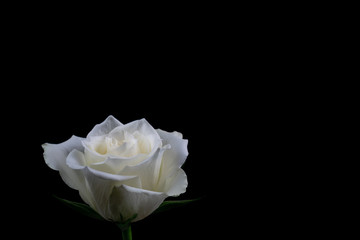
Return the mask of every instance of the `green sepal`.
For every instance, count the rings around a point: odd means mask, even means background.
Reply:
[[[105,219],[89,206],[86,204],[75,202],[60,198],[54,195],[52,196],[68,207],[86,216],[97,220],[106,221]]]
[[[179,200],[169,201],[165,201],[152,213],[155,214],[160,213],[165,211],[170,210],[174,208],[180,207],[199,200],[201,199],[201,197],[199,198],[188,200]]]
[[[116,225],[122,230],[120,231],[125,231],[130,227],[131,223],[137,216],[137,214],[134,214],[133,216],[126,220],[122,218],[124,217],[121,215],[120,214],[121,220],[121,222],[116,222]]]

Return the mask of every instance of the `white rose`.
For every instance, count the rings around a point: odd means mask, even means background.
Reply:
[[[44,144],[44,158],[47,165],[54,170],[58,170],[64,182],[72,188],[78,190],[82,199],[105,219],[112,221],[126,220],[137,214],[133,222],[143,219],[153,212],[169,196],[176,196],[186,191],[187,183],[187,176],[181,168],[188,154],[187,147],[188,141],[182,138],[182,134],[175,132],[170,133],[159,129],[155,130],[144,118],[124,125],[111,115],[103,122],[95,126],[85,139],[73,135],[69,140],[59,144]]]

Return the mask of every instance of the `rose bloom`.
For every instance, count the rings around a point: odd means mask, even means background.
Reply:
[[[181,168],[188,155],[187,147],[188,141],[183,138],[180,132],[167,132],[159,129],[155,129],[144,119],[134,121],[124,125],[111,115],[105,121],[95,126],[85,138],[73,136],[68,140],[59,144],[43,144],[45,162],[51,168],[59,172],[64,182],[72,188],[78,190],[81,197],[85,202],[105,219],[117,222],[129,219],[137,214],[136,218],[132,222],[140,220],[151,214],[169,196],[176,196],[185,192],[188,184],[186,174]]]

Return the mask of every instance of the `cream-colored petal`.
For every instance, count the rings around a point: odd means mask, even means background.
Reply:
[[[150,157],[138,164],[133,166],[127,166],[118,173],[124,175],[132,176],[133,175],[139,176],[142,184],[142,188],[147,190],[154,191],[162,191],[158,188],[158,184],[161,172],[161,167],[163,159],[163,155],[165,151],[169,148],[169,145],[159,148],[158,148],[156,152]]]
[[[155,148],[155,149],[161,146],[161,141],[159,136],[157,132],[145,119],[140,119],[142,120],[138,120],[134,121],[122,126],[120,126],[114,129],[109,133],[109,137],[117,139],[119,141],[123,141],[126,139],[126,135],[129,134],[136,134],[136,133],[146,137],[147,141],[149,141],[150,147],[151,149]],[[149,147],[146,148],[149,149]]]

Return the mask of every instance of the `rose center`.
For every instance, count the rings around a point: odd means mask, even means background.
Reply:
[[[131,157],[140,154],[146,154],[150,153],[153,146],[153,144],[151,140],[142,134],[137,131],[133,133],[128,133],[130,132],[125,131],[122,137],[118,138],[106,136],[104,140],[93,149],[100,154],[105,155],[110,155],[122,157]]]

